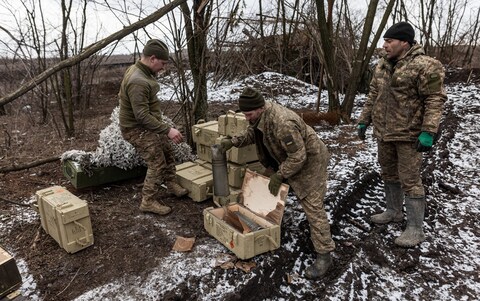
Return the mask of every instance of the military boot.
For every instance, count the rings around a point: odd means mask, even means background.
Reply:
[[[173,181],[167,181],[165,184],[167,188],[167,192],[176,196],[176,197],[180,197],[184,196],[188,194],[188,190],[184,188],[177,183]]]
[[[425,196],[412,198],[407,196],[406,200],[407,226],[403,233],[399,237],[395,239],[395,244],[396,244],[402,247],[413,247],[417,245],[425,240],[425,235],[423,231],[423,223],[425,208]]]
[[[403,220],[403,215],[402,208],[404,197],[403,192],[401,188],[401,184],[397,182],[386,182],[385,185],[386,210],[382,213],[373,215],[371,217],[371,221],[377,224],[384,224],[392,222],[399,222]]]
[[[171,208],[160,204],[156,201],[146,202],[148,201],[142,201],[140,206],[140,210],[143,212],[148,212],[157,214],[161,215],[165,215],[171,212]]]
[[[322,254],[318,253],[315,262],[310,266],[306,269],[305,274],[306,278],[314,280],[324,276],[332,265],[332,259],[330,255],[330,253]]]

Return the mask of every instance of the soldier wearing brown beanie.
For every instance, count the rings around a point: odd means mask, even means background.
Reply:
[[[155,198],[162,182],[167,186],[167,191],[179,197],[186,195],[188,191],[176,183],[175,162],[172,148],[170,142],[179,143],[183,140],[182,134],[176,129],[171,127],[162,120],[162,114],[157,96],[159,85],[156,79],[157,73],[164,69],[169,59],[169,53],[167,45],[158,39],[152,39],[146,43],[140,60],[127,70],[122,81],[119,94],[120,111],[119,116],[120,129],[125,140],[131,143],[146,163],[148,168],[142,191],[142,201],[139,209],[144,212],[150,212],[162,215],[170,213],[171,208],[160,204]]]
[[[242,92],[238,101],[239,108],[244,114],[250,125],[246,133],[242,135],[223,139],[221,143],[225,150],[233,147],[243,147],[255,143],[260,162],[267,170],[271,170],[269,189],[273,195],[277,195],[282,182],[287,182],[295,192],[306,215],[309,222],[312,242],[317,255],[314,264],[308,267],[305,272],[306,278],[317,279],[325,275],[332,264],[330,253],[336,248],[331,236],[329,223],[323,202],[327,187],[327,169],[329,154],[325,145],[318,137],[315,131],[303,121],[298,114],[278,104],[265,101],[261,93],[253,88],[247,87]]]

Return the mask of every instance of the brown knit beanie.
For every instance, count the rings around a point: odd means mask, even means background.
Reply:
[[[165,61],[169,60],[169,51],[167,45],[163,42],[157,39],[152,39],[148,41],[147,42],[143,50],[143,54],[146,56],[150,56],[154,55],[157,59],[165,60]]]
[[[396,39],[402,41],[407,41],[410,45],[414,44],[414,39],[415,33],[413,28],[409,23],[405,22],[400,22],[391,26],[385,33],[383,37],[383,38],[387,38]]]
[[[246,112],[254,110],[261,107],[265,105],[265,101],[261,93],[254,89],[249,87],[244,88],[244,89],[239,97],[238,103],[239,107],[240,110]]]

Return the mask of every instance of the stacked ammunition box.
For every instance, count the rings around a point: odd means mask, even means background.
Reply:
[[[14,258],[7,251],[0,247],[0,300],[12,300],[15,296],[19,294],[17,290],[21,286],[22,280],[21,276],[18,269]]]
[[[228,113],[219,117],[217,121],[211,121],[197,124],[192,127],[193,140],[196,144],[196,148],[198,160],[177,165],[177,181],[184,187],[190,191],[189,195],[194,201],[199,202],[203,201],[213,196],[215,204],[219,203],[213,193],[212,152],[210,147],[214,144],[220,144],[220,141],[227,136],[241,135],[248,128],[248,122],[243,114],[230,111]],[[227,165],[228,181],[230,188],[229,202],[237,202],[245,174],[246,168],[261,173],[265,170],[258,160],[255,145],[251,145],[241,148],[232,147],[227,153]]]

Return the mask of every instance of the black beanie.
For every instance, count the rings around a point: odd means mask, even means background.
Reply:
[[[246,87],[242,92],[240,96],[238,101],[239,109],[244,112],[252,111],[265,105],[265,102],[263,97],[261,93],[254,89],[249,87]]]
[[[150,56],[154,55],[158,59],[165,60],[165,61],[169,60],[169,51],[167,45],[163,42],[157,39],[152,39],[148,41],[147,42],[143,50],[143,54],[146,56]]]
[[[405,22],[400,22],[391,26],[385,33],[383,37],[383,38],[387,38],[396,39],[402,41],[406,41],[410,44],[414,44],[414,41],[415,33],[413,28],[409,23]]]

